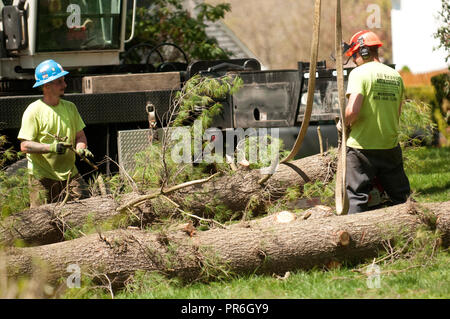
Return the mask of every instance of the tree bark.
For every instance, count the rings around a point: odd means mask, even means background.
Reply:
[[[302,214],[291,214],[286,212],[270,215],[262,219],[239,223],[227,229],[212,229],[207,231],[189,232],[192,236],[183,231],[153,233],[148,231],[124,229],[91,235],[69,241],[42,246],[25,248],[7,248],[6,253],[7,272],[11,276],[27,275],[32,273],[35,266],[32,261],[41,260],[46,267],[47,278],[51,282],[70,276],[68,265],[77,265],[81,270],[81,274],[106,275],[112,282],[121,283],[137,270],[156,271],[188,280],[192,280],[225,272],[242,273],[272,273],[283,274],[287,271],[326,266],[333,262],[358,262],[377,256],[387,240],[403,237],[414,237],[419,226],[426,225],[432,229],[437,229],[443,238],[449,238],[450,202],[421,204],[409,203],[358,214],[343,216],[335,216],[325,207],[318,206]]]
[[[211,182],[182,189],[170,196],[176,203],[181,203],[184,208],[195,213],[208,216],[208,212],[205,208],[221,205],[232,211],[237,212],[244,211],[248,205],[250,200],[254,202],[253,213],[263,213],[266,206],[270,201],[278,199],[285,194],[287,188],[297,186],[301,191],[306,183],[321,181],[325,183],[330,181],[334,178],[335,170],[335,158],[328,153],[322,155],[315,155],[287,163],[281,164],[278,166],[275,172],[265,184],[260,185],[259,182],[263,176],[260,174],[259,170],[239,170],[232,175],[224,176],[219,179],[212,180]]]
[[[0,243],[7,245],[11,245],[17,240],[21,240],[31,244],[47,244],[57,242],[64,240],[64,232],[70,227],[81,227],[91,219],[95,223],[102,223],[115,215],[114,212],[118,205],[111,196],[105,196],[103,197],[93,197],[85,200],[68,202],[62,207],[57,204],[48,204],[17,213],[7,218],[0,223]]]
[[[213,218],[215,213],[214,208],[219,206],[234,212],[244,212],[250,201],[255,204],[252,208],[253,213],[259,213],[263,212],[268,201],[274,200],[283,195],[288,187],[297,186],[302,189],[305,183],[318,181],[329,182],[334,176],[334,161],[332,155],[326,154],[324,156],[316,155],[301,159],[279,166],[273,176],[262,186],[258,182],[261,178],[260,170],[240,170],[231,175],[219,176],[203,184],[190,186],[167,195],[184,210],[191,212],[199,216]],[[115,210],[134,199],[140,195],[132,193],[125,196],[118,202],[111,196],[95,197],[79,201],[68,202],[62,207],[57,204],[51,204],[17,213],[7,218],[0,223],[0,244],[9,245],[13,244],[15,240],[19,239],[32,244],[47,244],[62,241],[64,232],[69,228],[81,228],[89,221],[95,224],[100,224],[130,213],[126,210],[120,214]],[[139,214],[145,217],[149,207],[141,204]]]

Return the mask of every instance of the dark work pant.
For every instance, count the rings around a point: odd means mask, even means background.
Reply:
[[[346,170],[347,192],[349,203],[349,214],[363,212],[368,210],[368,202],[373,180],[376,176],[394,205],[405,202],[410,194],[410,186],[409,181],[404,171],[401,147],[399,145],[393,149],[381,150],[376,150],[358,149],[347,147],[347,165]]]
[[[46,178],[38,179],[29,174],[30,202],[30,209],[45,204],[54,203],[62,201],[66,195],[67,181],[57,181]],[[70,179],[69,186],[69,196],[68,200],[77,200],[89,197],[89,193],[88,186],[82,177],[78,174]]]

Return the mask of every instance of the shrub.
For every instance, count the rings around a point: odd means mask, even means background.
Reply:
[[[425,144],[431,144],[433,141],[434,130],[437,125],[433,122],[432,111],[432,105],[416,100],[408,100],[403,104],[402,113],[400,119],[400,124],[399,141],[404,146],[415,146]]]
[[[444,136],[447,141],[447,146],[450,142],[450,133],[448,133],[448,126],[450,123],[450,110],[447,108],[450,103],[450,73],[444,73],[438,75],[431,78],[431,81],[435,89],[436,93],[436,99],[433,106],[433,114],[434,120],[437,124],[438,129],[440,133]]]
[[[436,93],[433,87],[431,86],[413,86],[411,87],[406,87],[405,90],[405,99],[409,100],[413,100],[423,102],[428,104],[432,104],[436,99]]]
[[[173,43],[180,47],[187,55],[189,60],[199,59],[201,60],[224,59],[231,53],[220,48],[216,39],[208,36],[206,32],[207,22],[215,22],[223,18],[227,12],[231,11],[231,6],[226,3],[219,4],[215,6],[207,3],[201,3],[196,6],[196,17],[183,7],[183,0],[154,0],[152,1],[146,1],[138,7],[136,19],[135,35],[133,40],[126,45],[128,49],[140,43],[147,43],[154,47],[163,43]],[[164,50],[159,49],[165,57]]]

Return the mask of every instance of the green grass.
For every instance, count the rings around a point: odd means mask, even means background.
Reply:
[[[420,202],[431,202],[446,201],[450,200],[450,148],[442,148],[421,147],[404,151],[405,165],[405,170],[410,182],[416,200]]]
[[[366,275],[352,271],[351,268],[344,267],[328,271],[320,269],[293,272],[287,279],[283,280],[265,275],[254,275],[242,276],[226,281],[220,281],[205,283],[197,283],[185,285],[176,279],[169,279],[159,274],[138,272],[134,281],[123,290],[114,296],[119,299],[306,299],[310,298],[319,299],[330,299],[353,298],[371,299],[376,298],[403,299],[446,298],[450,297],[450,274],[448,267],[450,256],[447,252],[440,252],[429,265],[424,266],[406,259],[401,259],[384,266],[380,265],[381,274],[379,288],[368,288]],[[72,292],[71,297],[80,298],[110,298],[109,293],[97,291],[97,293],[76,294]],[[359,265],[358,268],[365,269],[365,265]]]

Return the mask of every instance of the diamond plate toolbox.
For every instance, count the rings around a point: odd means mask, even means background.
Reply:
[[[125,171],[129,173],[134,169],[136,164],[135,159],[136,153],[143,151],[151,144],[152,136],[152,130],[148,129],[139,129],[135,130],[130,130],[118,131],[118,156],[119,164]]]

